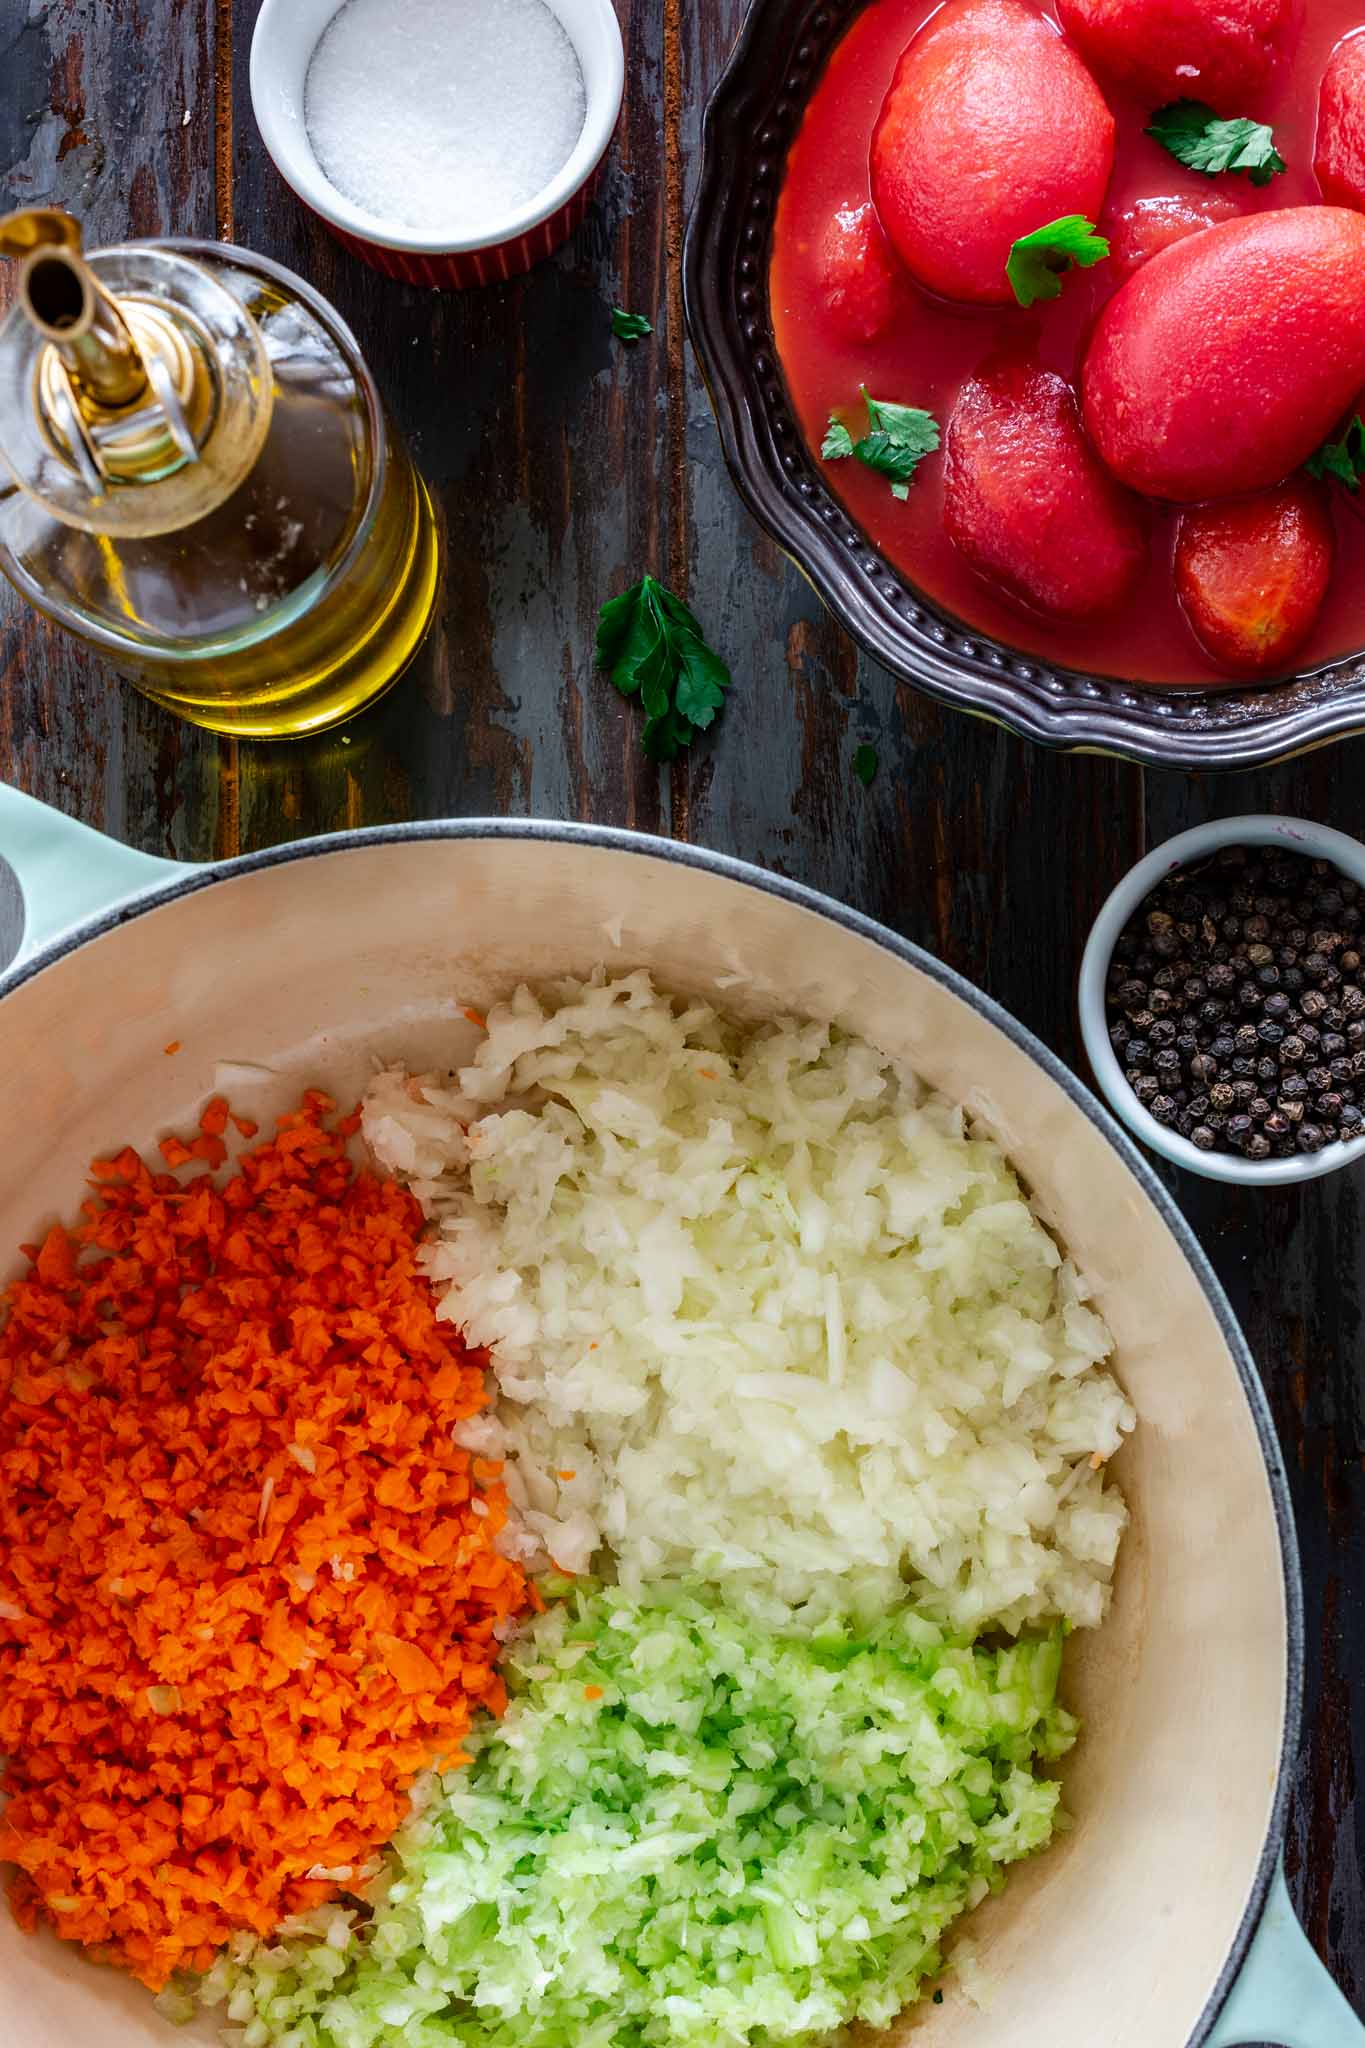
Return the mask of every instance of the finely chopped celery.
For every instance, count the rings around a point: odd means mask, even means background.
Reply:
[[[670,2048],[807,2042],[856,2017],[884,2026],[941,1966],[940,1936],[957,1916],[1003,1882],[1005,1866],[1047,1843],[1055,1822],[1059,1788],[1033,1767],[1068,1750],[1077,1725],[1055,1702],[1061,1631],[996,1650],[971,1646],[906,1608],[864,1636],[833,1625],[816,1638],[775,1635],[716,1605],[709,1590],[677,1584],[635,1599],[617,1587],[582,1593],[539,1619],[506,1660],[512,1703],[503,1721],[475,1737],[470,1771],[450,1778],[396,1841],[369,1920],[328,1907],[272,1946],[242,1944],[204,1979],[202,1995],[245,2026],[244,2048],[372,2048],[401,2039],[405,2048]]]

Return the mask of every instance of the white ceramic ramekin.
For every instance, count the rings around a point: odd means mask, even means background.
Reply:
[[[266,148],[285,181],[348,248],[391,278],[442,290],[504,281],[525,271],[560,245],[583,220],[597,173],[617,123],[624,89],[624,52],[613,0],[547,0],[575,46],[583,72],[587,102],[584,128],[574,152],[558,175],[534,200],[514,214],[486,221],[477,235],[459,239],[421,234],[371,214],[348,201],[324,178],[303,123],[307,66],[324,30],[339,9],[342,0],[264,0],[255,24],[250,57],[250,89],[254,113]]]
[[[1314,1179],[1365,1158],[1365,1136],[1288,1159],[1253,1162],[1228,1153],[1203,1151],[1177,1132],[1157,1122],[1133,1094],[1109,1039],[1105,1002],[1105,982],[1114,944],[1133,911],[1168,873],[1231,845],[1277,845],[1309,858],[1326,860],[1365,889],[1365,844],[1345,834],[1307,820],[1255,815],[1226,819],[1192,829],[1165,842],[1139,862],[1114,889],[1097,918],[1083,956],[1079,988],[1079,1012],[1083,1040],[1096,1082],[1112,1109],[1141,1142],[1176,1165],[1212,1180],[1273,1187]]]

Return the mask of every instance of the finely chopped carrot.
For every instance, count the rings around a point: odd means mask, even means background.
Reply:
[[[354,1119],[329,1123],[333,1103],[315,1092],[222,1181],[152,1171],[132,1149],[92,1167],[94,1193],[75,1232],[54,1227],[8,1295],[8,1323],[0,1337],[0,1751],[8,1752],[0,1857],[18,1865],[11,1902],[26,1927],[44,1921],[158,1988],[176,1968],[202,1969],[236,1929],[263,1932],[345,1887],[408,1811],[407,1787],[429,1763],[455,1764],[473,1709],[505,1702],[494,1664],[506,1624],[533,1600],[521,1571],[493,1548],[507,1511],[497,1467],[456,1447],[451,1428],[484,1402],[483,1361],[439,1321],[415,1256],[423,1220],[410,1194],[347,1161]],[[183,1164],[221,1162],[228,1106],[215,1099],[194,1138],[160,1148]]]

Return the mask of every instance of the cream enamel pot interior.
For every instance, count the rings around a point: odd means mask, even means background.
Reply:
[[[1218,1285],[1183,1221],[1115,1124],[1063,1068],[994,1005],[927,956],[830,901],[717,856],[601,829],[472,821],[358,832],[199,870],[139,857],[9,790],[0,789],[0,849],[17,871],[29,918],[23,955],[0,989],[0,1155],[8,1162],[0,1239],[16,1246],[73,1203],[88,1158],[127,1139],[145,1146],[193,1113],[223,1060],[268,1066],[267,1112],[315,1082],[346,1098],[361,1088],[373,1055],[447,1061],[463,1004],[485,1006],[516,983],[612,963],[650,966],[664,985],[711,994],[749,1015],[785,1008],[843,1021],[971,1108],[1002,1140],[1047,1218],[1087,1272],[1117,1339],[1119,1370],[1142,1420],[1119,1471],[1134,1512],[1108,1626],[1071,1642],[1068,1694],[1088,1724],[1066,1778],[1075,1828],[978,1916],[973,1932],[995,1996],[983,2013],[953,1990],[887,2037],[931,2048],[1179,2048],[1273,2041],[1287,2048],[1347,2048],[1365,2036],[1294,1922],[1277,1868],[1289,1766],[1296,1743],[1302,1649],[1297,1560],[1282,1467],[1258,1380]],[[140,1989],[44,1937],[24,1937],[0,1911],[0,1981],[6,2048],[149,2048],[173,2038]]]

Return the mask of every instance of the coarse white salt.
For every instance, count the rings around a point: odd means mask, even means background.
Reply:
[[[540,0],[346,0],[312,53],[305,86],[305,126],[320,168],[340,195],[388,224],[457,240],[495,228],[537,197],[568,161],[583,130],[587,97],[577,52],[555,13]]]

